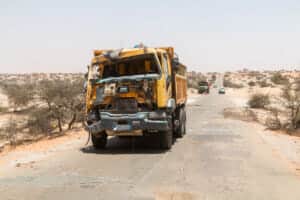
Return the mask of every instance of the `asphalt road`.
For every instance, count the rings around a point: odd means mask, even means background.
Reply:
[[[289,167],[288,163],[273,152],[269,145],[264,143],[252,124],[222,118],[222,109],[231,105],[231,100],[225,95],[219,95],[213,90],[210,95],[203,95],[197,98],[187,109],[188,115],[187,134],[181,139],[177,139],[170,151],[161,151],[156,146],[156,138],[125,139],[113,138],[109,140],[108,149],[101,151],[96,151],[90,146],[83,148],[79,146],[53,154],[46,159],[35,163],[33,167],[25,168],[20,167],[12,170],[4,176],[0,177],[0,199],[33,199],[52,200],[69,199],[76,200],[82,199],[86,200],[95,199],[139,199],[143,200],[154,199],[260,199],[286,199],[300,200],[300,180]]]

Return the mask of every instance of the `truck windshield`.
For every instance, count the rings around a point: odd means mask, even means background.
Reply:
[[[127,76],[137,75],[150,74],[159,74],[160,72],[158,65],[154,56],[155,55],[149,54],[145,54],[147,55],[142,55],[121,59],[109,64],[105,64],[104,67],[103,71],[102,78],[116,77]]]
[[[206,81],[200,81],[199,84],[199,86],[208,86],[208,82]]]

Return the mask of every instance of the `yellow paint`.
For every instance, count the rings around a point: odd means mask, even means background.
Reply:
[[[123,64],[119,64],[118,67],[118,71],[121,75],[125,74],[125,65]]]
[[[162,75],[161,79],[157,81],[157,89],[156,87],[157,93],[157,106],[158,108],[162,108],[166,107],[167,103],[168,93],[167,95],[166,86],[166,82],[165,77],[166,76]]]
[[[151,62],[149,61],[145,61],[145,71],[148,72],[150,71],[151,66]]]
[[[177,104],[185,104],[187,97],[186,91],[187,93],[186,69],[185,65],[180,65],[179,68],[178,73],[173,81],[175,81],[175,85],[176,95],[172,94],[172,83],[167,89],[166,82],[166,78],[165,69],[161,68],[161,75],[160,79],[154,82],[153,90],[153,95],[152,99],[157,103],[157,108],[165,108],[167,104],[168,98],[175,98]],[[145,54],[152,53],[156,55],[160,54],[161,55],[167,53],[168,57],[168,74],[170,77],[172,73],[171,60],[174,55],[174,49],[171,47],[161,47],[159,48],[143,48],[123,49],[119,56],[123,58]],[[92,88],[89,83],[87,89],[86,102],[87,110],[91,109],[92,103],[96,97],[96,86]],[[143,93],[138,91],[134,91],[128,93],[118,94],[119,97],[124,98],[136,98],[139,103],[145,103],[145,97]],[[92,65],[94,64],[106,62],[108,60],[102,54],[109,50],[94,50],[94,56],[95,56],[92,60]],[[118,70],[120,74],[125,74],[125,66],[120,64]],[[112,102],[113,97],[105,97],[103,104],[108,104]],[[149,61],[145,61],[146,72],[150,72],[151,64]],[[104,67],[101,63],[99,66],[99,75],[103,74],[103,67]]]

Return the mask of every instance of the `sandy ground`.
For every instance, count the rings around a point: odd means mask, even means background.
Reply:
[[[254,125],[259,131],[261,137],[266,143],[271,145],[273,149],[277,151],[282,157],[288,160],[293,164],[295,164],[295,168],[300,169],[300,137],[292,136],[282,132],[278,131],[274,131],[266,130],[266,127],[259,124]],[[280,94],[280,88],[268,88],[264,89],[262,88],[258,88],[248,89],[250,88],[237,89],[227,88],[227,94],[233,102],[233,106],[238,107],[242,107],[247,106],[247,102],[251,94],[258,92],[266,94],[267,93],[274,95]]]
[[[255,86],[256,87],[246,87],[238,89],[232,88],[226,88],[226,92],[231,98],[232,96],[232,101],[238,106],[247,106],[247,103],[251,95],[258,93],[259,94],[267,94],[271,96],[274,96],[279,97],[281,93],[281,88],[275,88],[269,87],[263,88]]]
[[[4,95],[2,90],[0,87],[0,107],[8,107],[8,99],[6,95]]]
[[[272,145],[272,148],[276,150],[283,158],[288,160],[292,165],[292,167],[296,169],[297,172],[300,176],[300,137],[292,136],[288,135],[284,133],[269,131],[264,130],[264,127],[260,127],[261,129],[261,133],[260,135],[265,142]]]
[[[17,167],[29,165],[29,166],[34,163],[45,159],[53,154],[57,153],[61,151],[74,148],[76,146],[80,145],[84,146],[83,140],[88,138],[88,134],[82,129],[76,129],[78,130],[67,131],[63,136],[55,137],[51,139],[45,138],[36,142],[28,144],[25,144],[14,147],[7,146],[0,154],[0,166],[2,166],[2,171],[0,171],[0,175],[1,177],[1,172],[4,173],[5,169],[9,169],[12,167]]]

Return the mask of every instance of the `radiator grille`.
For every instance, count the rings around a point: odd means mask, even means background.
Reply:
[[[138,105],[137,101],[133,98],[121,98],[117,99],[115,103],[115,107],[117,111],[121,111],[122,113],[122,111],[131,113],[139,111],[138,110]]]

